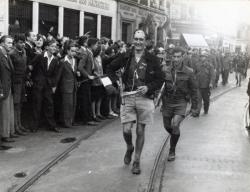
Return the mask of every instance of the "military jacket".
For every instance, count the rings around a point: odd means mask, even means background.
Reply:
[[[197,105],[197,85],[195,81],[194,74],[192,69],[182,64],[182,66],[178,69],[173,68],[173,65],[167,67],[166,66],[164,70],[165,76],[165,84],[166,82],[164,94],[163,96],[167,97],[170,100],[174,100],[178,101],[183,100],[189,100],[189,98],[191,98],[192,104],[192,108],[196,109]]]
[[[226,71],[231,69],[231,58],[229,56],[225,56],[223,59],[222,71],[225,71],[226,69]]]
[[[213,84],[215,78],[215,74],[213,65],[208,61],[204,61],[206,62],[199,62],[199,64],[197,66],[197,72],[196,76],[197,78],[198,88],[209,88],[209,85],[212,84]]]

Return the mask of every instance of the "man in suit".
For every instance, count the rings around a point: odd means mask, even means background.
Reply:
[[[27,58],[27,62],[26,79],[26,83],[25,81],[26,87],[27,101],[28,102],[24,103],[23,110],[25,111],[26,121],[26,127],[30,128],[31,129],[32,124],[29,122],[32,122],[32,118],[29,117],[32,117],[32,104],[31,106],[32,100],[32,84],[31,75],[33,67],[31,64],[31,61],[35,58],[36,54],[35,43],[37,39],[37,35],[35,32],[31,31],[27,31],[25,34],[26,41],[25,42],[25,49]]]
[[[11,137],[15,137],[17,136],[13,133],[15,132],[14,125],[14,115],[13,92],[13,78],[14,68],[13,66],[8,52],[10,51],[12,47],[13,41],[12,37],[8,36],[2,36],[0,40],[0,95],[0,134],[2,138],[1,140],[4,142],[13,142],[15,141],[11,139]]]
[[[31,69],[32,68],[30,64],[30,63],[34,58],[36,56],[35,51],[36,53],[35,47],[35,43],[37,39],[37,36],[35,32],[29,31],[25,33],[26,40],[25,44],[25,48],[27,56],[27,61],[28,67],[29,65]]]
[[[24,48],[25,44],[25,36],[20,34],[16,34],[14,38],[14,47],[10,52],[10,57],[14,67],[14,79],[13,83],[14,91],[13,95],[14,99],[14,103],[15,131],[18,135],[25,135],[24,131],[25,133],[28,130],[24,128],[21,123],[21,114],[22,104],[24,100],[25,96],[25,89],[24,84],[26,73],[26,64],[27,60],[26,53]]]
[[[77,65],[75,57],[76,55],[77,48],[75,44],[72,40],[70,40],[65,43],[64,47],[66,54],[64,58],[60,61],[59,68],[58,77],[59,81],[58,86],[62,95],[62,107],[61,120],[63,121],[64,127],[68,128],[72,126],[74,121],[76,102],[76,101],[77,79],[76,81],[77,73]]]
[[[49,127],[52,131],[59,132],[59,130],[56,126],[56,123],[54,117],[54,108],[53,95],[56,91],[58,78],[58,69],[59,63],[57,58],[53,55],[56,51],[57,47],[57,42],[53,39],[45,43],[46,50],[43,54],[38,54],[31,63],[33,67],[32,75],[33,85],[33,93],[32,91],[33,99],[33,121],[34,119],[33,131],[37,132],[40,119],[41,107],[43,102],[44,111],[44,115]]]
[[[94,78],[93,73],[94,60],[93,59],[93,51],[97,49],[97,41],[99,41],[95,38],[89,38],[87,42],[87,48],[86,48],[82,46],[80,50],[80,60],[78,65],[78,69],[81,74],[83,82],[84,81],[81,85],[79,89],[79,97],[80,103],[79,103],[81,110],[81,117],[86,124],[91,125],[96,125],[93,121],[91,106],[91,80],[95,79]]]

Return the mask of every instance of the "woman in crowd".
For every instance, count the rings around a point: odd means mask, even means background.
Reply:
[[[41,54],[44,50],[44,44],[45,40],[46,40],[44,36],[40,34],[38,34],[37,37],[37,41],[35,43],[36,47],[35,45],[35,49],[36,53],[35,51],[36,54]]]
[[[93,53],[94,60],[93,73],[96,78],[92,81],[91,91],[92,99],[91,104],[92,108],[93,116],[94,121],[99,122],[104,119],[105,119],[101,114],[101,105],[105,92],[104,88],[100,79],[103,75],[103,71],[101,55],[101,45],[98,46],[98,47]]]
[[[107,105],[108,117],[109,118],[118,117],[117,101],[117,98],[119,94],[118,91],[116,81],[117,79],[118,81],[118,77],[113,78],[109,77],[111,79],[116,79],[111,83],[113,84],[106,87],[105,86],[107,98],[108,107]],[[114,46],[105,46],[105,41],[103,45],[102,46],[102,56],[101,54],[103,64],[104,74],[106,74],[106,67],[110,64],[112,60],[116,58],[118,54],[115,54]]]

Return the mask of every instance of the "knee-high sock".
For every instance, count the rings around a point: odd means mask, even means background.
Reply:
[[[180,135],[172,134],[170,140],[170,150],[173,150],[174,151],[179,139]]]
[[[132,139],[132,132],[123,132],[123,136],[126,143],[128,147],[132,147],[133,146]]]

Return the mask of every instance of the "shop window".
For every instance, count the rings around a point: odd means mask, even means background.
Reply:
[[[160,27],[158,27],[157,30],[157,43],[163,42],[163,29]]]
[[[89,33],[91,37],[97,37],[97,16],[96,14],[88,13],[84,13],[84,34],[87,33]]]
[[[138,0],[129,0],[136,3],[138,3]]]
[[[79,35],[79,11],[70,9],[64,8],[64,36],[74,39]],[[69,26],[70,24],[70,28]]]
[[[32,3],[31,1],[21,0],[9,0],[9,34],[13,36],[18,33],[24,33],[32,29]]]
[[[140,4],[148,6],[148,0],[140,0]]]
[[[169,3],[171,2],[167,1],[166,6],[167,9],[170,9],[171,4]]]
[[[101,16],[101,37],[106,37],[110,39],[111,39],[112,22],[112,18],[110,17],[105,16]]]
[[[159,0],[159,9],[164,10],[164,2],[163,1],[165,0]]]
[[[132,41],[132,24],[128,22],[122,22],[122,41],[124,41],[126,43],[131,43]]]
[[[157,1],[155,0],[150,0],[150,7],[157,8]]]
[[[40,3],[39,6],[39,33],[45,35],[47,35],[49,31],[54,37],[56,37],[56,36],[58,32],[58,7],[56,6],[49,5]]]

